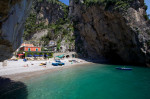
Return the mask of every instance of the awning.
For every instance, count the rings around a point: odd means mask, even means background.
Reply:
[[[63,55],[57,56],[55,57],[62,58],[64,57],[64,53]]]

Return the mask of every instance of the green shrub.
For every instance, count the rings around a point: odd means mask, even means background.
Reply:
[[[38,51],[36,54],[37,55],[39,55]]]
[[[47,53],[48,57],[46,58],[53,58],[53,53]]]
[[[61,43],[60,39],[57,43],[57,51],[61,50],[60,49]]]
[[[147,3],[144,3],[145,7],[145,10],[149,9],[147,8],[149,7],[145,4]]]
[[[149,15],[145,14],[146,15],[143,15],[145,19],[145,20],[149,20]]]
[[[34,52],[25,52],[25,57],[27,57],[29,55],[34,55]]]
[[[100,4],[105,5],[105,9],[108,10],[110,7],[112,9],[113,6],[113,10],[118,10],[125,11],[130,7],[130,3],[134,0],[84,0],[84,4],[88,7],[92,5]]]
[[[51,53],[50,58],[52,58],[54,53]]]
[[[39,53],[39,55],[45,55],[43,53]]]
[[[42,37],[41,40],[42,41],[44,41],[44,46],[48,44],[50,40],[51,39],[47,36],[49,35],[46,35]],[[44,50],[43,48],[42,50]]]
[[[41,49],[41,51],[44,51],[45,50],[43,46]]]
[[[25,53],[25,57],[27,57],[28,53],[26,51]]]

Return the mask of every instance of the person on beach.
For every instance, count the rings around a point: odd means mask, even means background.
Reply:
[[[25,59],[25,52],[23,52],[22,58]]]
[[[3,61],[2,65],[3,67],[7,66],[7,60]]]
[[[44,59],[47,59],[47,55],[45,53],[44,55]]]
[[[27,63],[26,65],[22,66],[25,67],[29,67]]]

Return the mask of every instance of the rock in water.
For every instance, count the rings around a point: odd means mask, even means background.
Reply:
[[[1,0],[0,3],[0,61],[2,61],[11,57],[13,52],[20,46],[22,38],[22,36],[24,29],[24,23],[30,11],[30,8],[32,4],[32,0]]]

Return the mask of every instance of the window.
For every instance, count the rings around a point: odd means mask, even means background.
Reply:
[[[38,48],[36,48],[36,51],[38,51]]]
[[[28,48],[28,51],[31,51],[31,48]]]

